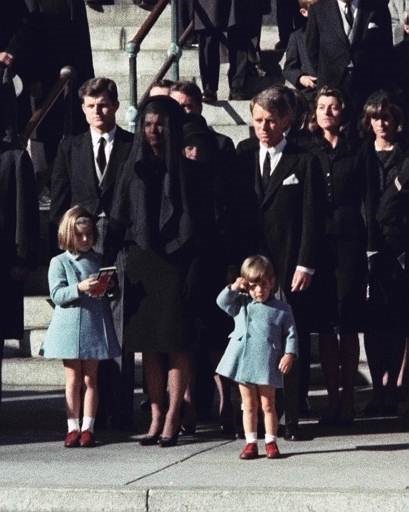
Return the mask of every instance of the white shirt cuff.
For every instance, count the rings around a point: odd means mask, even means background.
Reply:
[[[308,268],[300,265],[297,265],[296,268],[297,271],[300,271],[306,273],[310,275],[314,275],[315,271],[315,269]]]

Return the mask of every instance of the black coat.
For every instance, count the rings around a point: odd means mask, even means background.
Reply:
[[[0,52],[7,52],[13,55],[15,59],[13,66],[14,70],[25,80],[31,78],[34,70],[38,64],[38,59],[35,59],[35,50],[36,42],[40,34],[38,14],[35,9],[31,10],[28,9],[24,0],[7,0],[2,3],[2,13],[0,17]]]
[[[388,203],[396,187],[395,181],[402,173],[402,168],[404,160],[404,153],[398,144],[388,156],[386,163],[381,163],[375,151],[373,142],[371,140],[363,149],[367,153],[369,161],[367,180],[366,206],[368,233],[368,251],[376,251],[368,260],[369,275],[368,280],[367,322],[369,328],[407,328],[408,293],[407,274],[398,261],[396,251],[399,245],[395,235],[395,240],[391,240],[390,234],[386,228],[385,217],[390,216]]]
[[[0,152],[0,243],[1,247],[0,258],[0,271],[2,287],[5,293],[0,310],[0,338],[8,338],[21,339],[23,335],[23,284],[14,280],[11,276],[12,267],[24,267],[33,269],[37,263],[39,232],[39,214],[35,180],[31,160],[26,152],[12,147],[6,143],[1,143]]]
[[[80,104],[77,92],[79,87],[87,80],[94,77],[94,72],[89,29],[85,4],[84,0],[34,0],[38,5],[41,34],[37,41],[36,50],[39,55],[48,55],[37,66],[37,79],[41,86],[41,101],[45,98],[59,77],[60,70],[65,66],[71,66],[76,70],[73,83],[72,114],[72,131],[67,133],[81,134],[87,127]],[[58,143],[63,134],[64,126],[64,103],[61,97],[52,108],[44,121],[40,126],[37,134],[38,138],[49,144],[48,153],[49,161],[53,160]]]
[[[259,144],[257,139],[248,139],[239,143],[237,150],[238,157],[236,183],[232,193],[236,199],[237,223],[238,233],[236,237],[238,255],[242,258],[260,250],[266,250],[274,265],[280,285],[287,295],[290,291],[292,278],[297,265],[312,268],[316,268],[318,245],[321,234],[319,218],[320,199],[320,178],[317,160],[310,155],[288,142],[281,159],[271,177],[269,186],[265,195],[261,190],[259,163]],[[284,185],[282,181],[294,174],[297,184]]]
[[[349,42],[344,30],[337,0],[321,0],[310,7],[306,30],[306,46],[315,74],[318,78],[318,86],[327,85],[341,88],[348,65],[352,61],[354,66],[351,78],[351,90],[364,97],[388,83],[391,62],[392,42],[391,19],[386,0],[360,0],[357,17],[352,43]]]
[[[95,215],[103,211],[109,216],[112,206],[115,184],[122,170],[123,165],[127,158],[133,141],[133,134],[117,127],[112,151],[106,172],[101,187],[99,186],[96,174],[91,136],[89,131],[80,135],[67,138],[60,143],[52,171],[50,220],[54,223],[58,223],[65,211],[72,206],[78,204],[86,208]]]
[[[320,317],[322,330],[335,325],[351,332],[356,332],[362,323],[366,278],[366,229],[364,219],[364,206],[366,194],[367,160],[357,146],[341,138],[336,148],[332,148],[324,139],[318,137],[311,149],[318,157],[321,165],[322,184],[325,196],[325,207],[322,212],[325,220],[325,235],[320,250],[319,261],[315,277],[317,303],[321,311]]]

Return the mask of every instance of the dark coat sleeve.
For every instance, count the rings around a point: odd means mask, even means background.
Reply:
[[[302,68],[301,58],[298,49],[297,40],[294,33],[292,33],[289,39],[286,52],[286,58],[283,70],[283,74],[284,78],[294,85],[295,87],[299,87],[299,78],[304,74]]]
[[[306,50],[312,66],[317,76],[319,64],[319,55],[320,39],[318,26],[317,22],[316,13],[314,6],[310,6],[309,13],[306,27],[305,36],[305,40]]]
[[[29,268],[35,268],[37,264],[39,235],[39,212],[37,196],[37,189],[35,181],[35,177],[31,159],[26,151],[18,151],[16,162],[16,258],[16,264],[20,264]]]
[[[71,191],[70,168],[70,152],[71,142],[69,138],[60,143],[54,163],[51,178],[51,196],[50,221],[54,224],[58,224],[62,216],[71,205]]]

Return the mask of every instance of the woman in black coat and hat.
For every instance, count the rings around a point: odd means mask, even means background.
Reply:
[[[189,377],[189,350],[191,342],[191,316],[188,303],[191,266],[196,254],[195,241],[195,228],[191,213],[192,205],[189,199],[186,178],[185,159],[182,153],[182,134],[183,110],[175,100],[165,96],[154,96],[147,99],[140,110],[134,144],[117,187],[117,191],[112,210],[105,251],[107,262],[114,261],[114,254],[121,247],[126,247],[126,268],[124,298],[124,343],[129,352],[142,352],[147,393],[151,404],[152,419],[148,433],[140,441],[143,445],[159,443],[162,448],[176,444],[181,421],[181,408],[183,397]],[[169,394],[169,405],[166,410],[167,390]]]

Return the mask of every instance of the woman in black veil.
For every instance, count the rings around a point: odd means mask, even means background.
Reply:
[[[125,247],[127,261],[124,290],[124,341],[127,351],[142,352],[146,387],[151,405],[152,418],[148,433],[140,441],[143,445],[159,443],[162,447],[176,445],[180,424],[180,415],[183,396],[189,377],[189,356],[188,352],[190,337],[189,318],[186,294],[188,275],[194,256],[193,226],[186,191],[186,181],[185,160],[182,154],[182,134],[183,110],[173,99],[163,96],[155,96],[147,99],[140,110],[134,144],[117,187],[106,244],[107,263],[114,261],[114,255],[120,247]],[[169,395],[169,404],[166,412],[167,390]]]

